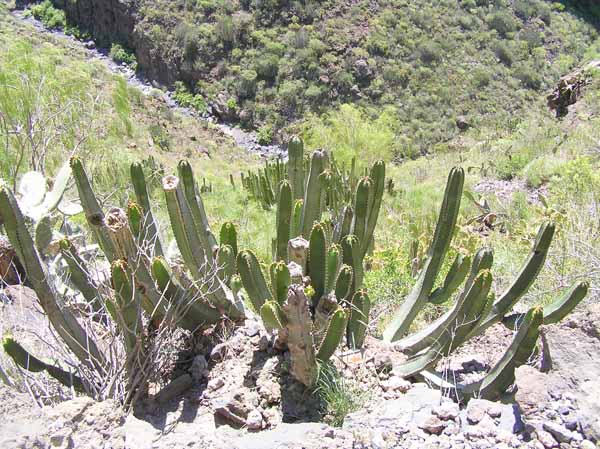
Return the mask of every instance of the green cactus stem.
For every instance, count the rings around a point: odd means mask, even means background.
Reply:
[[[429,300],[430,294],[447,252],[453,235],[460,206],[462,192],[464,181],[464,171],[460,168],[453,168],[449,175],[442,205],[433,240],[428,252],[428,257],[416,283],[412,290],[399,309],[394,315],[393,319],[384,331],[384,340],[390,342],[398,340],[407,333],[412,323],[419,312]]]
[[[342,340],[346,330],[347,323],[347,319],[345,311],[339,307],[338,309],[334,311],[331,317],[324,337],[315,358],[321,362],[325,362],[329,360]]]
[[[293,136],[288,143],[288,180],[289,178],[294,200],[295,199],[302,199],[304,196],[304,162],[303,158],[304,154],[304,146],[302,140],[297,136]]]
[[[9,336],[3,337],[3,347],[6,354],[10,356],[17,365],[23,369],[32,372],[45,372],[65,386],[73,389],[78,392],[85,393],[86,391],[84,384],[81,378],[56,366],[46,363],[32,355],[15,340]]]
[[[175,318],[178,325],[192,331],[204,326],[217,323],[222,317],[219,311],[206,302],[203,294],[196,288],[192,286],[186,289],[184,289],[172,274],[168,265],[164,259],[160,257],[155,257],[152,262],[151,269],[152,275],[155,280],[158,289],[169,303],[175,306]]]
[[[220,245],[229,245],[232,249],[235,257],[237,257],[238,250],[237,237],[237,232],[235,226],[232,222],[226,222],[221,226],[220,233]]]
[[[267,284],[258,260],[253,252],[248,250],[244,250],[238,253],[237,262],[238,271],[245,289],[256,312],[260,312],[264,303],[273,299],[271,292]]]
[[[314,223],[319,221],[322,213],[321,204],[321,196],[322,192],[320,178],[321,173],[325,170],[326,156],[323,151],[315,151],[312,156],[310,170],[307,181],[305,191],[305,196],[303,208],[301,222],[302,235],[306,237],[309,235]]]
[[[105,217],[101,207],[91,187],[89,179],[81,161],[78,157],[72,157],[70,163],[73,175],[79,195],[80,201],[85,213],[87,222],[101,247],[107,259],[111,262],[118,258],[108,234],[104,221]]]
[[[515,369],[520,366],[528,362],[535,348],[539,334],[539,327],[543,322],[543,310],[537,306],[528,311],[521,325],[510,346],[499,361],[484,378],[480,385],[475,384],[464,388],[462,393],[467,396],[471,396],[474,392],[479,397],[485,399],[492,400],[496,399],[510,387],[515,382]]]
[[[352,300],[350,312],[350,320],[349,320],[347,333],[348,347],[352,349],[359,349],[363,346],[367,328],[369,323],[368,323],[371,304],[369,297],[364,289],[356,292]]]
[[[544,320],[545,325],[558,323],[570,313],[587,295],[589,288],[589,284],[586,280],[574,284],[557,299],[543,308]],[[502,322],[507,328],[515,330],[524,318],[524,314],[517,313],[503,317]]]
[[[308,273],[311,279],[311,284],[314,290],[314,295],[312,299],[313,306],[315,306],[321,297],[325,294],[325,290],[327,266],[327,246],[325,230],[322,224],[316,223],[313,227],[310,235],[309,246]]]
[[[287,256],[287,247],[290,237],[292,214],[292,189],[290,185],[287,181],[281,183],[278,194],[277,203],[276,230],[276,245],[275,260],[286,260]]]
[[[130,165],[130,175],[137,202],[142,208],[144,216],[142,223],[143,229],[142,233],[147,241],[151,242],[153,248],[152,255],[159,256],[164,255],[157,226],[150,203],[144,172],[141,164],[136,162]]]
[[[4,183],[0,182],[0,213],[2,217],[7,235],[27,273],[27,277],[36,293],[40,304],[53,326],[69,348],[81,362],[89,366],[99,368],[101,373],[104,365],[104,358],[97,346],[70,311],[59,299],[52,285],[48,283],[48,278],[40,257],[35,249],[33,241],[28,231],[22,214],[12,193]]]
[[[458,254],[455,259],[444,281],[443,285],[432,292],[429,298],[430,303],[439,305],[446,302],[464,281],[469,271],[470,263],[470,257]]]
[[[283,329],[285,325],[286,327],[287,321],[285,318],[283,310],[279,304],[275,301],[270,300],[266,302],[261,308],[260,311],[261,318],[265,326],[268,330]]]
[[[510,311],[521,297],[526,293],[537,277],[545,262],[546,258],[555,230],[555,225],[551,222],[546,222],[541,225],[532,249],[528,258],[513,282],[494,304],[489,314],[485,319],[473,332],[474,335],[483,333],[488,328],[494,324],[501,321],[506,314]]]
[[[273,262],[269,269],[273,296],[279,305],[283,305],[287,297],[287,292],[292,280],[288,266],[283,262]]]
[[[186,161],[181,161],[178,166],[178,172],[183,185],[183,190],[193,217],[196,229],[199,236],[208,259],[209,263],[216,254],[218,247],[217,241],[211,231],[207,215],[204,206],[202,198],[198,191],[190,164]]]
[[[74,286],[79,290],[95,312],[101,311],[103,307],[100,298],[99,290],[102,287],[92,282],[90,274],[86,264],[78,253],[72,242],[65,238],[59,242],[59,246],[61,254],[66,262],[69,269],[70,279]]]

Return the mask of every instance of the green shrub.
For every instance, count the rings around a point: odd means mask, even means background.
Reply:
[[[508,44],[503,42],[499,42],[495,49],[496,57],[505,65],[510,67],[514,64],[515,58],[514,54],[512,50]]]
[[[490,27],[498,32],[501,36],[505,36],[509,33],[516,31],[518,26],[517,22],[514,18],[509,12],[502,10],[498,10],[490,15],[488,19],[488,23]]]
[[[257,76],[257,72],[253,70],[243,70],[239,76],[237,92],[240,98],[250,98],[254,96],[256,91]]]
[[[514,76],[521,81],[522,84],[528,88],[536,90],[540,89],[542,85],[542,80],[538,70],[528,65],[523,64],[518,67],[515,71]]]
[[[442,58],[443,51],[441,47],[438,43],[428,41],[419,46],[418,51],[418,57],[423,63],[428,65],[440,61]]]
[[[273,141],[273,130],[271,126],[269,125],[264,125],[258,129],[257,135],[258,143],[261,145],[270,145]]]
[[[495,170],[499,179],[506,180],[510,180],[516,177],[530,161],[530,156],[525,151],[513,154],[509,154],[499,159],[495,165]]]
[[[192,94],[187,88],[183,82],[179,81],[175,83],[175,87],[174,98],[181,106],[185,107],[192,108],[201,113],[205,112],[207,109],[207,104],[205,100],[201,95],[197,94]]]
[[[127,65],[134,69],[137,67],[137,62],[135,56],[131,51],[127,50],[121,45],[117,43],[113,43],[110,50],[109,54],[112,60],[118,63]]]
[[[533,160],[526,165],[523,170],[523,175],[528,186],[532,188],[538,188],[542,185],[549,182],[551,179],[559,173],[562,163],[559,159],[549,156],[544,156]]]
[[[167,131],[159,124],[149,126],[149,130],[152,140],[161,150],[165,151],[169,151],[171,148],[171,144],[170,137]]]
[[[59,28],[64,28],[66,25],[66,19],[65,12],[59,9],[55,8],[50,0],[45,0],[41,4],[33,5],[31,8],[32,15],[39,20],[47,27],[52,29]]]
[[[258,76],[258,78],[271,81],[275,79],[277,76],[279,68],[279,57],[274,54],[266,54],[268,55],[263,55],[257,58],[255,69]]]
[[[473,81],[474,85],[478,88],[483,88],[489,85],[491,81],[491,75],[489,71],[483,68],[479,68],[474,71],[473,76]]]

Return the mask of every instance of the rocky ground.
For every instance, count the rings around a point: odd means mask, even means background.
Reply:
[[[72,448],[163,448],[178,447],[201,448],[307,448],[441,448],[593,448],[600,437],[600,382],[596,379],[600,371],[600,305],[591,305],[574,314],[559,325],[546,326],[543,333],[541,354],[535,366],[524,366],[517,371],[516,392],[501,403],[475,399],[461,406],[424,383],[412,383],[395,375],[395,368],[403,362],[404,355],[373,339],[362,352],[339,353],[336,358],[337,368],[358,392],[363,391],[366,401],[362,408],[349,414],[340,428],[321,423],[330,419],[318,398],[288,377],[288,355],[277,350],[273,340],[258,321],[249,320],[221,343],[196,343],[196,356],[176,374],[189,380],[190,388],[182,394],[167,400],[160,395],[147,402],[133,414],[125,414],[114,401],[94,402],[84,396],[39,409],[28,395],[1,385],[0,419],[0,447],[38,448],[55,447]],[[463,349],[443,366],[459,379],[481,376],[496,360],[509,340],[507,331],[499,325]],[[41,324],[26,290],[13,289],[5,293],[1,315],[3,323],[12,322],[23,328],[32,322],[39,330]]]

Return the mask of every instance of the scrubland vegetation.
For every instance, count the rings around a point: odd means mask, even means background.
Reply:
[[[591,279],[591,298],[596,301],[600,267],[599,215],[600,169],[600,72],[592,69],[582,97],[560,121],[546,108],[544,95],[562,75],[600,56],[597,22],[600,13],[593,3],[578,11],[576,2],[462,0],[458,1],[298,2],[283,7],[279,2],[216,2],[208,1],[142,1],[140,27],[158,52],[181,63],[182,78],[174,87],[177,102],[203,112],[222,91],[241,125],[257,128],[260,143],[269,143],[282,130],[299,132],[309,149],[326,148],[346,165],[355,156],[361,170],[380,159],[386,160],[390,188],[386,190],[364,282],[372,302],[370,333],[379,337],[393,310],[412,288],[432,237],[448,172],[452,166],[463,166],[467,176],[457,232],[442,272],[448,272],[454,255],[487,246],[495,248],[493,292],[505,289],[528,252],[540,224],[549,218],[557,223],[557,234],[545,268],[525,299],[525,305],[545,305],[575,280]],[[212,125],[171,111],[157,92],[147,97],[96,62],[85,61],[80,48],[41,38],[15,23],[0,4],[0,25],[10,31],[0,35],[0,176],[15,187],[22,174],[34,168],[51,178],[72,154],[83,159],[103,204],[124,204],[135,196],[128,182],[129,164],[139,160],[149,174],[150,198],[162,198],[161,176],[175,172],[178,159],[188,159],[197,174],[215,187],[202,197],[215,230],[229,220],[236,225],[241,247],[253,249],[261,260],[270,260],[276,210],[265,210],[242,189],[239,173],[262,166],[257,157],[240,151]],[[336,390],[343,381],[326,372],[322,386],[338,421],[357,404]],[[63,14],[47,1],[30,9],[49,28],[69,26]],[[112,42],[111,58],[135,67],[135,59],[124,43]],[[440,316],[449,306],[429,304],[414,329]],[[168,214],[161,200],[156,205],[157,222],[168,223]],[[461,133],[456,124],[461,116],[469,125]],[[72,220],[83,226],[86,218],[81,214]]]

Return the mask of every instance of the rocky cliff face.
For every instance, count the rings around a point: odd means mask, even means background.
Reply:
[[[134,51],[139,67],[146,77],[163,85],[170,86],[180,77],[178,60],[165,60],[163,55],[146,33],[139,25],[138,4],[137,0],[52,0],[56,7],[63,9],[66,13],[68,21],[76,25],[81,29],[89,32],[99,46],[108,47],[114,42],[120,43]]]

